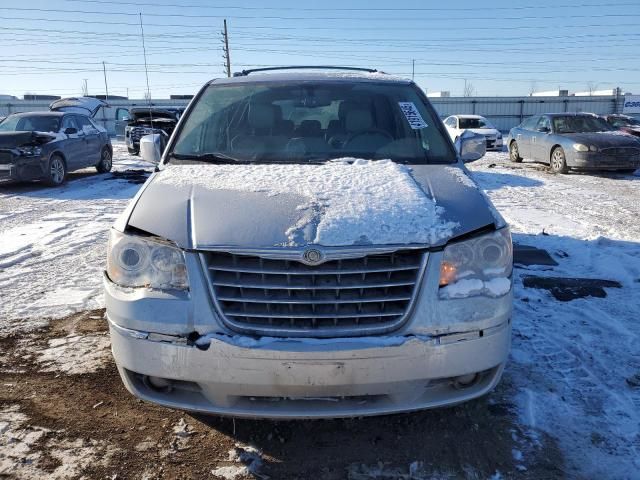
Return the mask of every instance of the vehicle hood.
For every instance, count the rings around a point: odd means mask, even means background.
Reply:
[[[492,129],[486,129],[474,128],[472,129],[466,129],[464,130],[468,131],[485,136],[497,136],[500,132],[496,129],[490,128]]]
[[[23,146],[32,145],[41,145],[56,139],[55,135],[47,133],[31,131],[15,131],[13,132],[0,132],[0,149],[10,149]]]
[[[619,147],[640,147],[639,142],[633,137],[623,132],[615,131],[613,132],[576,133],[562,134],[561,136],[572,140],[578,143],[595,145],[600,148]]]
[[[102,100],[90,97],[70,97],[68,98],[60,99],[53,102],[48,106],[51,111],[60,111],[72,113],[77,113],[93,117],[101,107],[108,107],[108,104]]]
[[[155,109],[154,107],[151,111],[147,108],[131,108],[130,113],[131,121],[135,122],[141,119],[147,119],[151,118],[156,119],[168,119],[177,121],[176,117],[176,113],[168,110]]]
[[[440,246],[453,238],[493,224],[498,225],[504,221],[462,167],[455,165],[417,165],[409,167],[388,161],[371,161],[359,160],[353,163],[332,163],[321,165],[191,165],[167,166],[149,179],[130,214],[127,225],[173,241],[181,247],[195,249],[216,247],[247,248],[298,247],[311,244],[333,247],[356,245],[413,245]]]

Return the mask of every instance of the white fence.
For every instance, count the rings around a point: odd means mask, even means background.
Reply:
[[[523,119],[536,114],[570,112],[589,112],[602,115],[622,112],[625,96],[605,96],[578,97],[570,96],[536,97],[466,97],[430,98],[431,102],[442,118],[455,114],[475,114],[484,116],[500,130],[506,132],[523,121]]]

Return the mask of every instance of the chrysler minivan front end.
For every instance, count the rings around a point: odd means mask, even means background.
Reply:
[[[413,83],[380,74],[286,73],[243,76],[209,82],[191,104],[169,142],[159,166],[111,230],[104,284],[113,355],[126,388],[139,398],[170,407],[213,414],[267,418],[305,418],[363,416],[416,410],[460,403],[487,394],[500,380],[510,347],[512,303],[512,245],[508,226],[469,176],[428,100]]]

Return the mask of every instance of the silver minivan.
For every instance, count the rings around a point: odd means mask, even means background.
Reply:
[[[234,77],[209,81],[186,110],[160,159],[158,149],[143,150],[143,155],[160,164],[111,229],[104,283],[113,354],[124,384],[134,396],[169,407],[237,417],[299,418],[361,416],[416,410],[460,403],[487,394],[500,380],[510,347],[512,304],[512,244],[508,226],[465,170],[463,163],[484,155],[484,138],[464,133],[454,145],[426,96],[413,82],[369,70],[279,69],[270,72],[244,71]]]

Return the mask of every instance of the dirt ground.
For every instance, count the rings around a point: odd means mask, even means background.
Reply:
[[[5,437],[0,444],[0,478],[195,478],[350,479],[359,480],[382,479],[471,478],[562,478],[563,461],[554,442],[542,434],[521,431],[514,417],[509,377],[505,377],[497,390],[485,398],[452,408],[380,417],[314,421],[255,421],[194,415],[152,405],[135,399],[122,385],[108,348],[106,323],[102,309],[52,321],[46,329],[0,340],[0,410],[17,411],[26,416],[19,428],[0,422],[0,431]],[[37,354],[24,353],[57,344],[68,338],[102,338],[102,362],[90,373],[73,373],[73,364],[81,365],[85,358],[94,365],[95,358],[84,351],[68,366],[52,369],[52,362],[45,369]]]

